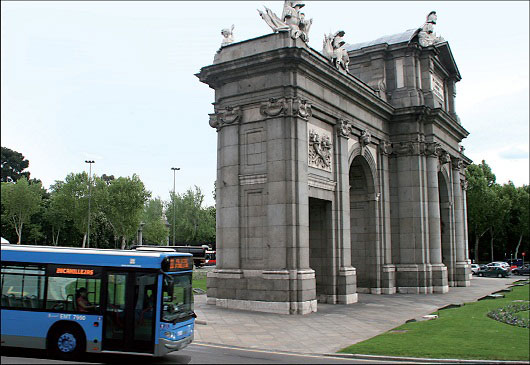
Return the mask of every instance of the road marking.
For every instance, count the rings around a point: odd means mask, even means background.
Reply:
[[[231,346],[225,345],[209,344],[197,342],[194,342],[189,346],[194,345],[208,347],[218,348],[225,349],[238,350],[252,352],[258,352],[270,354],[283,355],[305,357],[324,359],[330,359],[330,358],[338,360],[348,361],[350,362],[354,360],[362,362],[364,361],[369,362],[373,362],[373,361],[362,359],[346,358],[338,356],[326,355],[319,355],[305,354],[285,352],[266,350],[247,348],[242,348]]]

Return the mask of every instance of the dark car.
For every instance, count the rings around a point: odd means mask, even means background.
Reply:
[[[506,277],[510,275],[510,272],[500,267],[496,267],[492,266],[494,267],[488,267],[484,269],[482,268],[478,270],[475,274],[475,275],[483,277]]]
[[[512,273],[516,275],[530,275],[530,265],[528,264],[523,265],[525,266],[518,267],[512,270]]]

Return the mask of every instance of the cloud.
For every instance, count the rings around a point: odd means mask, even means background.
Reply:
[[[529,154],[528,150],[524,150],[523,148],[516,147],[511,149],[502,151],[499,152],[499,156],[503,159],[512,160],[523,159],[527,159],[529,158]]]
[[[89,160],[102,160],[104,159],[103,156],[91,153],[86,152],[82,152],[83,157]]]
[[[479,164],[483,159],[491,167],[493,172],[496,176],[497,183],[502,184],[512,180],[516,186],[529,185],[529,160],[528,147],[524,145],[515,145],[510,147],[496,148],[488,148],[480,150],[466,151],[466,155],[473,160],[474,164]]]

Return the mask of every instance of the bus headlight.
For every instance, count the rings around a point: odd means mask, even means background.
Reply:
[[[165,333],[164,331],[164,336],[172,340],[175,340],[176,338],[176,337],[175,333],[167,331]]]

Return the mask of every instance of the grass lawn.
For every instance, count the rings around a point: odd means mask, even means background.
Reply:
[[[407,323],[388,332],[339,351],[345,353],[434,358],[446,358],[496,360],[514,360],[529,361],[530,329],[512,326],[487,317],[488,312],[511,303],[515,300],[529,300],[530,285],[512,287],[512,292],[504,293],[506,298],[488,299],[466,304],[461,307],[437,311],[432,314],[438,314],[439,318],[434,320]],[[522,317],[528,317],[528,311],[524,311],[517,314]]]
[[[201,276],[203,275],[195,277],[193,277],[192,284],[192,288],[198,288],[203,290],[206,291],[206,276]]]

